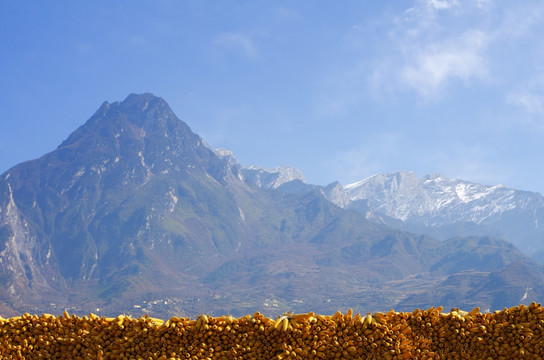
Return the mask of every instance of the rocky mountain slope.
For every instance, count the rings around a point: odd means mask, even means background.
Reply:
[[[527,253],[544,264],[544,197],[538,193],[511,189],[501,185],[490,186],[462,180],[446,178],[438,174],[430,175],[420,178],[413,172],[400,171],[392,174],[379,174],[357,182],[343,186],[337,182],[324,187],[306,184],[297,179],[284,182],[278,189],[289,191],[295,190],[302,192],[319,189],[328,200],[343,208],[357,210],[374,222],[380,223],[418,233],[426,233],[443,240],[457,236],[484,236],[489,235],[510,241]],[[281,169],[269,169],[268,171],[280,175]],[[259,186],[267,185],[254,182]]]
[[[413,172],[401,171],[393,174],[377,175],[353,184],[345,185],[344,190],[350,202],[343,207],[370,209],[369,218],[382,215],[397,221],[388,221],[382,216],[380,220],[391,225],[396,225],[408,231],[423,232],[428,233],[438,238],[445,239],[453,236],[490,235],[511,241],[523,251],[536,257],[540,256],[544,250],[544,198],[541,194],[507,188],[501,185],[489,186],[456,179],[449,179],[439,175],[431,175],[419,179]]]
[[[228,151],[214,151],[183,122],[176,117],[164,100],[150,94],[132,95],[122,102],[104,103],[96,113],[56,149],[40,158],[17,165],[0,175],[0,308],[8,311],[55,312],[68,306],[74,312],[150,314],[164,317],[183,314],[193,316],[201,312],[238,315],[258,310],[270,314],[289,310],[331,312],[347,305],[361,312],[419,303],[423,306],[430,301],[428,294],[452,291],[445,285],[452,276],[467,278],[459,292],[486,294],[477,298],[481,307],[510,306],[522,301],[529,302],[543,295],[537,283],[544,280],[543,269],[508,242],[487,237],[457,238],[443,242],[371,222],[360,212],[336,206],[322,195],[336,193],[339,198],[347,195],[338,183],[324,189],[305,185],[302,174],[289,168],[277,169],[281,176],[260,168],[242,168]],[[492,284],[503,278],[505,293],[491,292],[485,284]],[[455,305],[473,304],[473,298]],[[355,202],[348,197],[347,204]]]

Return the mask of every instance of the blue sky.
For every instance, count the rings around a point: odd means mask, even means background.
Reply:
[[[214,148],[230,148],[243,165],[277,166],[290,165],[301,169],[309,182],[324,185],[338,179],[344,185],[377,173],[412,170],[420,176],[432,173],[488,184],[501,183],[511,187],[544,193],[544,2],[528,0],[521,2],[487,0],[363,1],[214,1],[148,0],[16,1],[0,0],[0,174],[21,161],[33,159],[55,149],[69,134],[88,119],[102,103],[123,100],[130,93],[151,92],[167,101],[175,113]]]

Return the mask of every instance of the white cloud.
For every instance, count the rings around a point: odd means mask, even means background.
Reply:
[[[420,103],[437,102],[445,99],[456,101],[463,98],[465,93],[478,93],[482,101],[497,96],[506,98],[506,94],[517,88],[520,80],[544,69],[544,47],[539,40],[539,35],[544,29],[544,4],[532,1],[517,4],[501,3],[491,0],[459,0],[453,1],[415,0],[411,7],[395,12],[390,10],[351,27],[343,42],[345,57],[344,65],[324,80],[318,106],[318,116],[330,117],[343,115],[369,100],[385,104],[414,99]],[[537,92],[520,89],[508,97],[508,103],[523,106],[535,113],[544,103],[540,96],[544,91]],[[504,104],[496,103],[493,108],[500,109]]]
[[[245,34],[241,33],[230,33],[223,33],[215,37],[214,42],[215,45],[221,47],[226,48],[230,50],[238,52],[244,56],[248,58],[255,58],[258,56],[258,52],[257,48],[249,36]]]
[[[515,93],[508,96],[507,100],[512,104],[520,107],[526,111],[532,114],[544,114],[544,94],[522,93]]]
[[[412,89],[425,98],[434,97],[450,80],[459,79],[466,83],[473,78],[485,78],[488,71],[485,57],[483,53],[487,42],[487,35],[481,31],[469,31],[458,38],[452,39],[444,43],[433,43],[420,50],[408,49],[409,54],[406,59],[407,64],[399,70],[399,76],[402,83]]]
[[[459,4],[456,0],[426,0],[427,6],[433,7],[432,8],[440,10],[444,9],[448,9]]]
[[[536,38],[540,38],[541,28],[544,17],[544,7],[542,3],[535,4],[530,2],[523,2],[509,8],[505,11],[500,28],[497,29],[497,36],[503,44],[523,38],[536,35]]]
[[[478,0],[476,1],[476,5],[478,8],[482,8],[487,7],[493,4],[495,2],[492,0]]]
[[[480,26],[477,21],[465,21],[463,17],[468,14],[479,19],[485,17],[484,3],[465,3],[460,1],[432,0],[416,1],[415,5],[391,21],[392,28],[389,32],[389,40],[385,44],[384,55],[377,59],[375,68],[370,78],[375,97],[382,98],[381,92],[399,92],[412,91],[425,100],[436,98],[455,80],[461,81],[464,86],[470,86],[473,80],[486,79],[489,73],[489,60],[487,49],[494,39],[492,32]]]

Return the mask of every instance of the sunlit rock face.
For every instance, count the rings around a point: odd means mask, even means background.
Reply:
[[[392,174],[380,174],[343,187],[344,193],[347,199],[327,197],[332,201],[343,208],[353,208],[363,211],[369,219],[395,226],[411,231],[428,233],[441,239],[445,239],[455,236],[490,235],[506,239],[512,242],[525,252],[532,255],[544,250],[544,199],[541,194],[511,189],[501,185],[490,186],[457,179],[449,179],[438,174],[430,175],[420,178],[413,172],[400,171]]]

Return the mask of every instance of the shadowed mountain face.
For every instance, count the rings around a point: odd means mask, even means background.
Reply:
[[[239,226],[240,212],[235,200],[226,186],[230,174],[221,160],[182,122],[176,117],[162,99],[147,94],[130,96],[121,103],[103,104],[97,112],[54,151],[39,159],[20,164],[3,175],[3,200],[6,217],[2,217],[4,237],[16,243],[11,250],[11,261],[23,264],[24,271],[9,272],[10,266],[5,267],[5,276],[27,277],[17,282],[20,292],[54,284],[61,289],[69,283],[73,285],[89,282],[117,282],[117,273],[123,273],[121,287],[127,287],[126,276],[149,280],[153,271],[182,273],[185,268],[209,267],[214,262],[204,258],[202,254],[215,257],[226,256],[234,252],[239,242],[247,238],[243,228]]]
[[[240,314],[257,310],[270,313],[292,310],[335,311],[342,307],[371,311],[402,304],[426,304],[430,293],[452,291],[443,284],[458,274],[468,278],[460,292],[481,294],[482,307],[511,306],[519,296],[516,286],[505,286],[505,294],[489,290],[499,277],[510,279],[520,277],[536,284],[543,279],[541,268],[508,243],[488,238],[458,238],[444,242],[370,223],[360,212],[340,208],[325,199],[319,189],[306,192],[290,192],[259,188],[243,177],[244,173],[233,157],[214,152],[183,122],[176,117],[164,100],[149,94],[133,95],[122,102],[104,103],[96,113],[56,149],[40,158],[17,165],[0,176],[0,296],[2,307],[14,310],[54,311],[67,306],[84,313],[101,308],[111,314],[147,312],[162,316],[208,312]],[[255,176],[263,179],[266,174],[258,168]],[[523,301],[535,300],[527,295]]]

